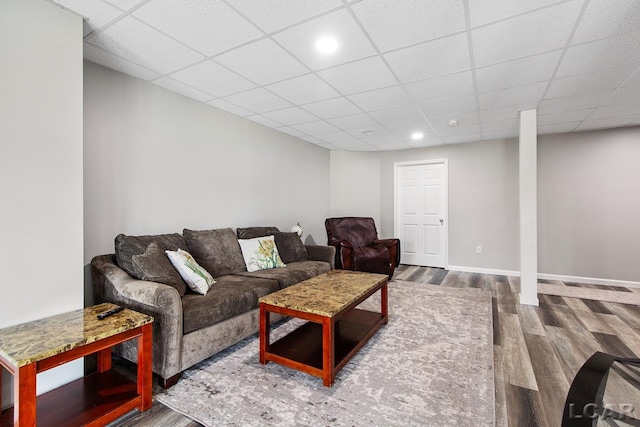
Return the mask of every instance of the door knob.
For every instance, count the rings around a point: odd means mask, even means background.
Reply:
[[[439,220],[442,225],[444,223],[444,219],[440,218],[442,219]]]

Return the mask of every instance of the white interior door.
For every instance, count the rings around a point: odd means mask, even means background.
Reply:
[[[447,264],[447,255],[448,219],[447,215],[448,197],[447,181],[448,169],[446,160],[419,162],[397,163],[395,177],[395,227],[396,235],[401,239],[401,262],[407,264],[445,268]]]

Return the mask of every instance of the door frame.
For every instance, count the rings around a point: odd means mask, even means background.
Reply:
[[[443,164],[445,171],[443,178],[443,193],[445,197],[444,210],[443,214],[444,220],[444,242],[443,246],[444,258],[444,268],[449,269],[448,254],[448,248],[449,250],[448,239],[449,232],[448,223],[448,210],[449,197],[448,188],[448,158],[441,158],[437,159],[430,159],[411,161],[394,162],[394,185],[393,189],[394,195],[394,236],[400,236],[398,219],[400,215],[399,212],[400,208],[399,203],[399,186],[400,182],[399,173],[401,167],[408,166],[422,165],[439,164]]]

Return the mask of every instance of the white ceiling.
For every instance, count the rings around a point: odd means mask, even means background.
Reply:
[[[181,0],[53,0],[59,4],[85,17],[84,56],[90,60],[331,150],[384,151],[518,136],[518,111],[537,108],[539,134],[640,125],[640,0]],[[331,34],[340,44],[335,54],[322,55],[314,49],[316,38]],[[425,137],[415,142],[409,136],[419,130]],[[450,119],[458,119],[458,127],[447,126]]]

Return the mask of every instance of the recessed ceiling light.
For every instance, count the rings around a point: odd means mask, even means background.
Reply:
[[[336,39],[329,36],[325,36],[318,39],[315,44],[316,49],[321,53],[325,54],[329,54],[335,52],[338,47],[338,43]]]
[[[423,138],[423,133],[419,132],[414,132],[413,134],[412,132],[411,138],[414,140],[419,140]]]
[[[458,124],[458,120],[456,119],[452,119],[448,121],[448,126],[457,126]]]

